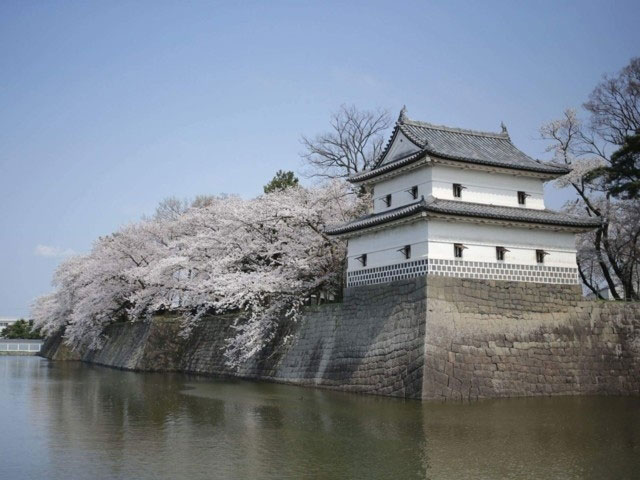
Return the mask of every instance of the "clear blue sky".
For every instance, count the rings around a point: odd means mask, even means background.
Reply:
[[[0,3],[0,316],[27,315],[31,299],[48,291],[52,272],[66,251],[86,252],[94,239],[152,211],[165,196],[191,197],[203,193],[232,192],[255,196],[277,169],[301,170],[299,135],[325,131],[329,112],[346,102],[363,108],[386,107],[395,115],[405,103],[412,118],[455,126],[496,131],[504,120],[516,145],[534,157],[545,158],[544,145],[536,138],[539,125],[558,116],[566,106],[579,106],[604,72],[615,72],[640,52],[640,2],[626,2],[372,2],[214,2],[126,1],[78,2],[7,0]],[[566,194],[550,191],[548,206],[560,207]]]

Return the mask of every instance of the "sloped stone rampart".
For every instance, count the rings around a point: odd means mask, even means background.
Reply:
[[[307,313],[290,345],[282,356],[273,373],[273,379],[299,384],[321,386],[356,392],[416,398],[421,397],[423,361],[424,355],[425,277],[395,282],[391,289],[389,284],[353,288],[347,290],[344,304],[319,307]]]
[[[429,276],[383,284],[347,289],[344,303],[309,307],[288,340],[236,371],[227,367],[223,353],[226,342],[234,333],[232,315],[205,317],[187,339],[180,334],[180,318],[164,315],[146,323],[120,323],[107,328],[104,348],[82,354],[81,360],[124,369],[146,371],[174,371],[210,375],[225,375],[336,389],[347,391],[422,399],[457,400],[511,396],[594,394],[640,394],[640,309],[637,303],[583,301],[578,287]],[[79,356],[68,351],[58,337],[51,337],[43,349],[44,356],[55,359],[73,359]]]

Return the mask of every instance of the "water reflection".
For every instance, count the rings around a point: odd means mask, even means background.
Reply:
[[[34,357],[0,357],[0,422],[10,434],[0,437],[0,464],[9,478],[98,478],[102,479],[211,478],[532,478],[549,477],[576,478],[633,478],[640,467],[640,398],[550,398],[503,400],[460,405],[422,404],[418,402],[353,395],[272,384],[198,378],[168,374],[139,374],[74,363],[53,363]],[[19,454],[29,448],[29,456]]]

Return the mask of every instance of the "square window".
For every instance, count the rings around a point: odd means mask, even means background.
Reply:
[[[462,258],[463,256],[463,250],[466,248],[461,244],[454,244],[454,257],[457,258]]]
[[[543,264],[545,260],[545,256],[549,254],[543,250],[536,250],[536,262],[539,264]]]
[[[523,205],[527,204],[526,203],[526,199],[529,195],[526,192],[522,191],[518,191],[517,196],[518,194],[518,204]]]
[[[496,249],[496,259],[499,261],[504,261],[505,259],[505,255],[507,251],[506,248],[505,248],[501,246],[497,246]]]
[[[405,246],[398,250],[404,257],[406,259],[412,258],[411,257],[411,245],[405,245]]]
[[[389,194],[384,197],[384,201],[387,207],[390,207],[392,204],[392,196],[393,195]]]
[[[453,186],[453,194],[454,198],[461,198],[463,188],[461,184],[454,183]]]

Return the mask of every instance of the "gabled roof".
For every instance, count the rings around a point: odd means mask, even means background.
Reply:
[[[553,174],[558,176],[568,173],[569,169],[564,166],[547,163],[532,159],[513,145],[504,125],[501,133],[476,131],[443,126],[412,120],[407,117],[404,107],[397,121],[391,137],[373,169],[368,171],[362,172],[349,178],[349,182],[360,182],[397,168],[402,165],[412,163],[405,158],[388,161],[386,157],[398,132],[402,133],[421,150],[412,154],[413,161],[426,155],[464,162],[533,172]]]
[[[432,215],[437,214],[458,217],[470,217],[508,221],[532,224],[557,226],[588,230],[596,227],[600,224],[598,218],[581,218],[546,209],[542,210],[538,209],[492,205],[431,198],[427,200],[423,199],[405,206],[379,213],[365,216],[345,224],[328,229],[326,233],[330,235],[339,235],[365,229],[415,215],[424,212]]]

